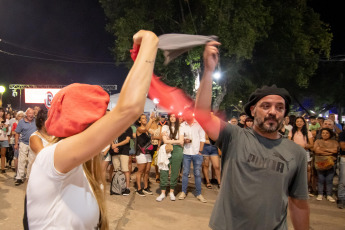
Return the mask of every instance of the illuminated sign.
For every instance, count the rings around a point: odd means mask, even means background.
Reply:
[[[60,89],[47,89],[29,88],[25,88],[25,103],[32,104],[45,104],[49,109],[50,105],[50,104],[54,96]]]

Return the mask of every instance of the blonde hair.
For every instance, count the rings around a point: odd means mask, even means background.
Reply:
[[[104,175],[103,177],[101,166],[101,159],[100,154],[98,154],[86,162],[84,162],[82,166],[88,181],[91,186],[92,189],[100,210],[100,217],[98,225],[98,229],[104,230],[108,230],[109,229],[109,225],[107,215],[105,195],[105,184],[106,186]],[[55,137],[52,142],[52,143],[56,143],[64,138]]]

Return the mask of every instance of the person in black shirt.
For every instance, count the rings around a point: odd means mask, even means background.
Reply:
[[[237,125],[242,128],[246,127],[245,126],[245,121],[247,117],[247,116],[245,112],[242,112],[239,117],[239,121]]]
[[[129,127],[124,133],[119,136],[117,140],[113,143],[110,150],[110,154],[112,155],[112,161],[114,168],[115,171],[120,170],[125,174],[126,180],[126,188],[122,195],[129,195],[130,193],[129,187],[130,179],[130,172],[128,167],[129,163],[129,159],[130,141],[133,135],[133,132],[131,127]]]

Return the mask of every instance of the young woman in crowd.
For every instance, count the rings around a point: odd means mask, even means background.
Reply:
[[[119,99],[115,108],[105,115],[109,100],[109,95],[99,86],[80,84],[72,84],[60,90],[53,98],[46,125],[48,133],[57,137],[52,145],[46,146],[37,156],[32,168],[31,174],[27,189],[27,209],[29,229],[108,229],[108,223],[105,205],[104,179],[102,175],[99,156],[102,150],[125,131],[137,118],[143,110],[153,71],[157,51],[158,39],[156,35],[148,31],[140,31],[133,36],[134,48],[140,48],[138,55],[122,87]]]
[[[331,202],[335,202],[332,196],[333,176],[334,178],[335,170],[334,163],[335,157],[339,150],[339,143],[335,140],[330,139],[335,135],[331,129],[327,128],[323,128],[320,130],[321,134],[321,139],[316,140],[314,145],[315,159],[315,166],[317,166],[319,158],[324,158],[325,162],[329,162],[326,164],[324,163],[320,165],[330,165],[330,167],[322,168],[316,167],[318,178],[318,193],[317,200],[319,201],[323,200],[324,184],[326,184],[326,190],[327,200]]]
[[[314,144],[313,137],[310,131],[308,131],[306,122],[304,118],[302,117],[296,117],[294,124],[293,122],[293,127],[291,131],[288,135],[288,138],[305,149],[306,150],[308,165],[307,170],[308,182],[309,190],[311,187],[311,160],[310,152],[313,147]],[[310,194],[308,195],[313,196],[311,192]]]
[[[207,135],[205,135],[206,139],[203,150],[203,162],[202,169],[206,183],[206,187],[209,189],[213,189],[210,181],[209,172],[209,164],[211,160],[212,166],[213,170],[214,168],[214,173],[218,183],[218,187],[220,187],[220,178],[221,180],[220,171],[220,166],[218,150],[217,146],[213,145]]]
[[[47,111],[42,109],[40,110],[39,110],[37,114],[36,121],[37,131],[34,132],[31,136],[29,140],[29,145],[32,152],[36,155],[53,140],[52,136],[48,134],[45,126],[45,122],[47,119]]]
[[[245,119],[244,128],[248,128],[246,127],[251,128],[252,128],[253,124],[253,119],[249,117],[248,117]]]
[[[159,183],[160,181],[160,176],[157,164],[157,155],[159,147],[161,143],[161,130],[162,126],[158,125],[160,121],[160,117],[156,117],[152,123],[150,130],[149,128],[149,132],[151,135],[151,142],[153,146],[153,150],[152,166],[154,166],[156,175],[155,174],[156,180],[156,182]]]
[[[9,121],[5,116],[5,111],[1,106],[0,109],[0,143],[1,161],[1,173],[5,173],[6,172],[5,168],[6,162],[6,153],[7,149],[9,146],[7,134],[8,129]]]
[[[182,162],[183,158],[183,149],[184,137],[183,133],[180,129],[179,119],[177,118],[176,114],[169,114],[168,119],[168,125],[164,125],[162,129],[162,139],[164,144],[173,144],[173,150],[169,159],[169,167],[171,168],[170,181],[170,191],[169,195],[171,200],[174,201],[176,200],[174,193],[175,187],[177,183]],[[160,170],[160,182],[161,194],[155,200],[159,202],[163,200],[166,196],[166,190],[168,183],[169,170]]]
[[[151,138],[148,132],[150,128],[154,118],[153,114],[151,114],[149,122],[147,122],[146,114],[142,114],[139,118],[138,122],[139,126],[137,127],[136,134],[136,161],[138,170],[136,175],[137,189],[136,193],[140,196],[145,196],[145,194],[152,195],[152,191],[148,188],[149,176],[150,169],[151,167],[152,157],[150,153],[145,151],[144,148],[151,145]],[[141,178],[143,175],[144,189],[141,188]]]

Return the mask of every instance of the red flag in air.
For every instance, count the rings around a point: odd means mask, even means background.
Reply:
[[[148,96],[151,100],[157,99],[159,101],[159,105],[169,112],[177,114],[182,113],[185,107],[191,106],[193,104],[193,100],[189,96],[184,93],[184,91],[178,88],[169,86],[162,82],[159,77],[152,73],[152,77],[149,91]],[[132,49],[130,50],[131,54],[131,58],[132,58],[134,62],[141,46],[134,44]]]

